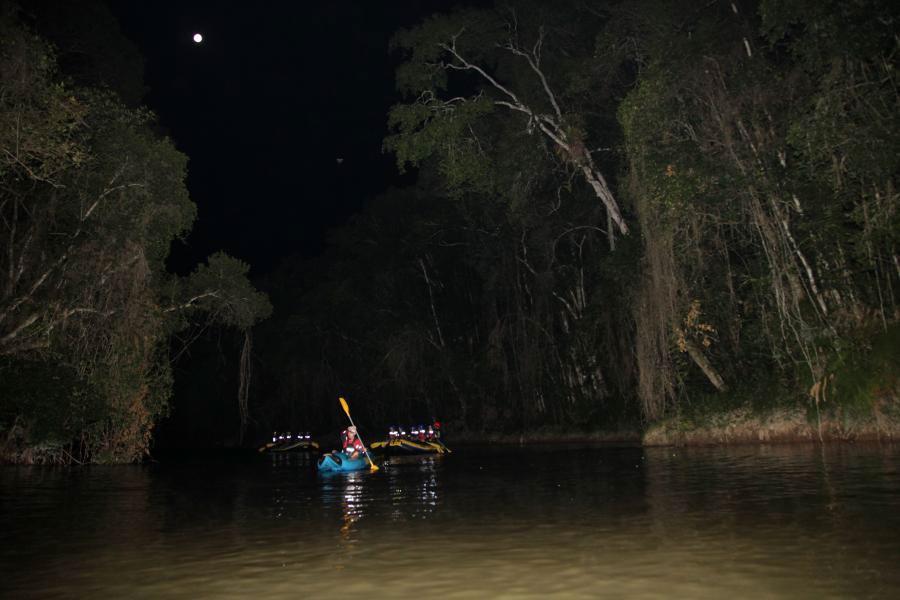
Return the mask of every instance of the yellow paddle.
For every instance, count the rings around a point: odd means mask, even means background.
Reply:
[[[350,414],[349,407],[346,401],[343,397],[339,397],[339,401],[344,411],[347,415],[350,422],[352,426],[356,427],[354,423]],[[364,453],[370,464],[370,470],[374,472],[380,469],[377,467],[370,457],[368,453],[365,445],[359,436],[357,429],[357,436],[363,444]]]

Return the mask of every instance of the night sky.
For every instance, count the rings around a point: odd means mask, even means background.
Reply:
[[[313,256],[320,252],[328,229],[340,225],[368,199],[400,181],[392,157],[381,152],[389,106],[396,102],[393,72],[400,57],[389,55],[388,43],[394,32],[457,4],[446,0],[411,2],[370,0],[355,2],[286,2],[246,3],[198,2],[116,2],[112,6],[126,36],[136,43],[145,59],[146,104],[158,114],[161,126],[190,158],[188,188],[198,208],[198,220],[186,244],[174,243],[170,266],[181,273],[219,249],[252,264],[254,274],[268,272],[287,256]],[[205,36],[202,45],[191,41],[195,31]]]

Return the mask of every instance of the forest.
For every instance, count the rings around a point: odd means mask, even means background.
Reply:
[[[897,419],[898,351],[898,139],[897,9],[887,2],[643,2],[498,3],[493,8],[438,15],[394,36],[399,100],[391,110],[384,148],[396,156],[399,168],[417,170],[417,184],[386,192],[332,238],[327,255],[303,265],[288,261],[264,282],[277,311],[257,328],[261,416],[269,426],[301,427],[330,418],[337,389],[355,399],[373,423],[443,417],[453,431],[505,433],[640,430],[674,416],[696,419],[737,410],[756,412],[784,408],[833,417]]]
[[[405,176],[332,233],[321,256],[291,256],[250,283],[246,263],[218,254],[185,278],[165,271],[168,243],[189,231],[194,214],[184,183],[185,157],[154,129],[153,115],[85,75],[61,72],[64,56],[8,14],[2,18],[0,69],[0,214],[3,220],[0,285],[0,432],[7,458],[38,453],[89,460],[136,460],[146,453],[172,394],[188,414],[216,413],[217,434],[237,446],[279,430],[333,431],[341,422],[337,396],[351,400],[356,420],[374,428],[438,417],[459,440],[502,436],[635,435],[778,418],[830,438],[900,434],[900,264],[898,8],[890,1],[789,0],[674,2],[659,0],[542,2],[534,0],[452,10],[393,35],[397,90],[383,146]],[[202,328],[187,364],[174,359],[175,333]]]

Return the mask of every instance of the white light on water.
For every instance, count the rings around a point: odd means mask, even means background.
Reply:
[[[199,33],[195,33],[193,36],[193,41],[198,44],[202,42],[203,40],[203,36]]]

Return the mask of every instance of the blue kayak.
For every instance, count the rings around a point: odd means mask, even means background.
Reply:
[[[370,468],[369,462],[363,455],[356,459],[351,459],[342,453],[332,453],[322,455],[318,461],[318,472],[349,472],[362,470]]]

